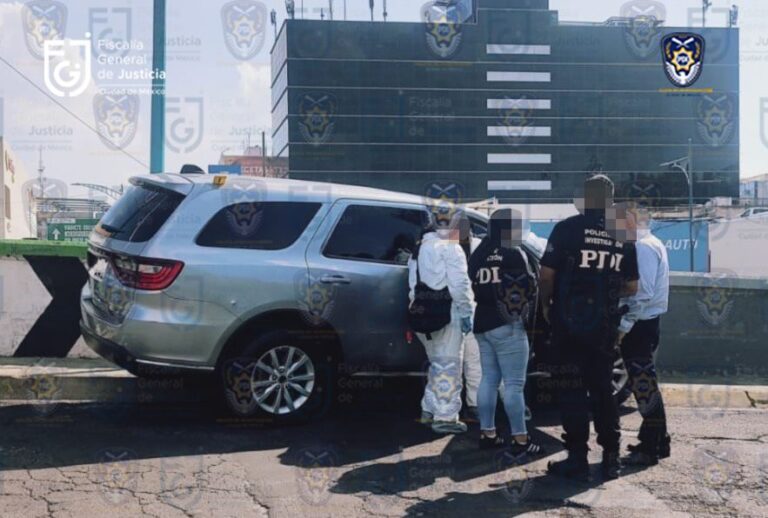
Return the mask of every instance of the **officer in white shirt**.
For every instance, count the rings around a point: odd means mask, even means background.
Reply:
[[[629,382],[643,419],[638,436],[639,444],[629,446],[630,455],[624,459],[624,464],[643,465],[656,465],[659,459],[670,456],[670,444],[662,395],[659,388],[654,358],[660,339],[660,316],[667,312],[669,291],[669,265],[667,251],[663,243],[650,232],[650,216],[647,209],[631,202],[622,205],[618,210],[624,210],[628,234],[635,236],[639,274],[639,286],[636,294],[621,301],[622,305],[628,305],[628,311],[622,318],[619,328],[619,344],[629,375]]]

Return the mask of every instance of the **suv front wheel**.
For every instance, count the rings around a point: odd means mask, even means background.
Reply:
[[[220,369],[220,387],[227,409],[234,415],[244,418],[265,418],[278,423],[303,421],[319,416],[329,408],[332,396],[334,361],[318,342],[313,342],[309,336],[281,331],[273,331],[265,334],[247,344],[235,355],[224,360]]]

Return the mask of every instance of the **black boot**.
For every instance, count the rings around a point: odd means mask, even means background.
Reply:
[[[670,445],[671,439],[669,435],[665,433],[665,436],[659,439],[657,445],[653,446],[647,442],[643,442],[633,445],[628,445],[628,449],[632,455],[638,452],[648,454],[654,456],[658,459],[668,458],[671,453]]]
[[[622,467],[618,451],[604,451],[601,469],[604,480],[612,480],[617,478],[620,476]]]
[[[565,460],[554,462],[549,462],[548,469],[549,474],[575,480],[585,481],[589,481],[589,467],[586,452],[582,453],[577,453],[569,452],[568,456]]]
[[[622,461],[625,465],[636,466],[652,466],[658,464],[658,457],[656,453],[651,453],[641,448],[634,448],[629,455],[623,458]]]
[[[663,438],[660,439],[658,449],[658,458],[661,459],[668,458],[671,454],[671,446],[670,448],[671,440],[669,434],[665,434]]]

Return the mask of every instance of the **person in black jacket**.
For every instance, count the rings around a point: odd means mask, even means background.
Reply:
[[[560,359],[556,375],[560,392],[560,405],[567,459],[549,464],[549,473],[570,478],[585,479],[590,476],[587,458],[589,433],[590,409],[594,419],[598,443],[603,449],[602,473],[605,479],[614,479],[620,475],[621,465],[619,458],[620,432],[618,408],[613,393],[612,379],[614,362],[617,357],[618,326],[621,319],[620,297],[628,297],[636,294],[639,276],[635,246],[614,230],[619,222],[614,204],[614,185],[605,175],[597,175],[585,180],[583,203],[577,198],[577,206],[581,213],[559,222],[552,231],[541,261],[539,284],[544,318],[551,324],[553,344]]]
[[[509,444],[510,454],[519,460],[529,454],[541,453],[541,447],[530,440],[526,427],[524,390],[529,353],[529,345],[524,323],[528,309],[535,310],[536,280],[525,253],[521,248],[524,231],[523,221],[518,212],[510,209],[500,209],[491,215],[488,234],[471,256],[469,264],[469,274],[477,305],[475,312],[473,328],[480,348],[482,375],[478,397],[478,407],[481,429],[480,448],[504,447],[506,442],[495,433],[495,412],[500,381],[504,382],[503,403],[509,422],[512,439]]]

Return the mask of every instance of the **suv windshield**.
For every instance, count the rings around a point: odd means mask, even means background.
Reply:
[[[152,238],[160,228],[169,218],[184,199],[184,195],[158,187],[143,185],[135,185],[128,188],[125,193],[105,215],[100,222],[101,228],[109,233],[112,239],[131,242],[143,242]]]

